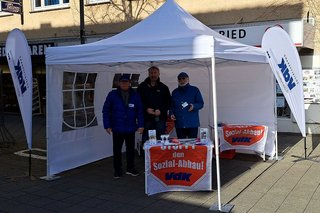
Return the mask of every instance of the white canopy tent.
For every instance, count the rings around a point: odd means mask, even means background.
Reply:
[[[268,136],[266,146],[266,154],[273,157],[275,153],[275,147],[274,143],[276,130],[275,99],[275,79],[262,49],[245,45],[229,39],[217,33],[201,23],[181,8],[172,0],[168,0],[165,4],[147,18],[129,29],[113,37],[89,44],[81,45],[48,48],[46,52],[47,80],[47,177],[112,155],[112,137],[107,134],[103,127],[102,116],[102,109],[105,97],[112,88],[113,81],[115,74],[120,73],[138,74],[140,83],[147,75],[147,68],[152,64],[160,67],[161,80],[168,85],[171,91],[177,86],[176,77],[179,72],[184,71],[189,74],[191,84],[199,87],[204,97],[205,103],[204,109],[200,111],[201,127],[207,127],[214,124],[217,128],[217,122],[237,124],[258,124],[268,126]],[[77,104],[74,99],[77,93],[86,94],[76,85],[78,73],[96,74],[94,92],[93,116],[84,123],[89,125],[70,127],[67,131],[63,129],[66,115],[74,114],[74,123],[78,119],[77,112],[81,111],[86,114],[82,104]],[[65,73],[74,73],[73,86],[65,86],[66,78]],[[65,108],[65,92],[71,92],[70,100],[73,104],[71,108]],[[86,80],[82,87],[86,89]],[[217,133],[215,137],[217,142]]]

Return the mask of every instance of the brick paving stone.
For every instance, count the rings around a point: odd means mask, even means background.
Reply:
[[[214,158],[212,168],[212,181],[213,191],[207,192],[170,192],[147,196],[145,190],[144,175],[133,177],[125,176],[116,182],[112,177],[112,158],[108,158],[61,173],[59,178],[53,181],[46,181],[39,178],[46,175],[46,162],[38,159],[32,159],[31,176],[28,175],[28,158],[13,154],[13,153],[27,148],[21,117],[17,115],[6,115],[5,120],[7,128],[14,132],[15,142],[5,147],[0,145],[0,212],[39,212],[43,213],[50,212],[58,213],[63,212],[93,212],[97,213],[102,212],[184,212],[209,212],[209,208],[217,201],[216,171]],[[284,153],[284,159],[277,161],[273,160],[264,162],[261,158],[253,155],[237,154],[235,158],[231,160],[220,159],[221,175],[221,197],[222,205],[227,204],[235,205],[232,212],[312,212],[319,212],[320,194],[320,154],[320,135],[307,136],[308,158],[304,160],[304,147],[303,140],[299,134],[287,134],[279,133],[279,153]],[[34,147],[46,149],[45,122],[45,116],[34,116],[33,142]],[[142,173],[144,169],[144,162],[142,157],[136,156],[137,169]]]

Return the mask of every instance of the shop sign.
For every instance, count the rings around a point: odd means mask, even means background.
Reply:
[[[22,8],[21,3],[20,5],[20,0],[8,0],[4,1],[1,1],[1,11],[6,12],[18,14],[21,14]]]
[[[293,41],[295,45],[300,47],[304,45],[304,24],[305,26],[304,20],[289,20],[285,21],[281,20],[282,21],[263,22],[255,23],[249,24],[251,23],[245,24],[233,25],[231,26],[229,25],[214,27],[211,28],[220,34],[225,36],[229,38],[240,42],[246,44],[260,47],[261,45],[262,38],[266,30],[271,27],[275,26],[279,26],[285,30],[289,35]]]
[[[31,55],[36,56],[40,56],[45,55],[45,50],[47,47],[51,47],[54,46],[54,43],[39,43],[37,44],[29,44],[30,50],[31,51]],[[0,46],[0,57],[5,57],[6,55],[5,50],[5,46]]]
[[[7,2],[16,3],[20,4],[21,3],[19,2],[23,0],[3,0],[3,2]]]

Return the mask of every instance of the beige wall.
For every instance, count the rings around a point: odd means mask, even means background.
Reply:
[[[316,25],[320,12],[319,8],[320,0],[237,0],[176,0],[178,4],[205,24],[211,26],[230,24],[253,22],[284,19],[303,18],[307,17],[307,12],[310,11],[310,16],[316,18]],[[35,12],[31,12],[31,0],[23,0],[24,4],[24,16],[25,24],[21,25],[19,15],[13,15],[0,17],[0,42],[3,43],[7,37],[7,33],[14,28],[19,28],[23,30],[29,40],[40,40],[64,38],[79,38],[79,0],[70,0],[70,7],[62,9],[47,11]],[[119,9],[114,9],[111,4],[85,5],[85,14],[86,36],[92,36],[103,37],[109,34],[116,34],[131,26],[136,22],[147,16],[157,8],[162,5],[163,0],[149,0],[150,5],[143,6],[144,12],[140,14],[133,12],[133,20],[130,20],[129,11],[129,5],[123,6]],[[135,4],[147,0],[140,0],[138,1],[132,1],[133,7],[132,11],[136,11]],[[317,25],[317,30],[316,41],[320,40],[319,35],[319,26]],[[316,45],[316,53],[320,48],[319,41]],[[128,1],[123,1],[128,4]]]

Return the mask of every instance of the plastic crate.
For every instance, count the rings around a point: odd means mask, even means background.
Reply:
[[[233,150],[226,150],[221,152],[220,150],[219,154],[219,158],[224,159],[232,159],[234,158],[236,154],[236,150],[232,149]]]

